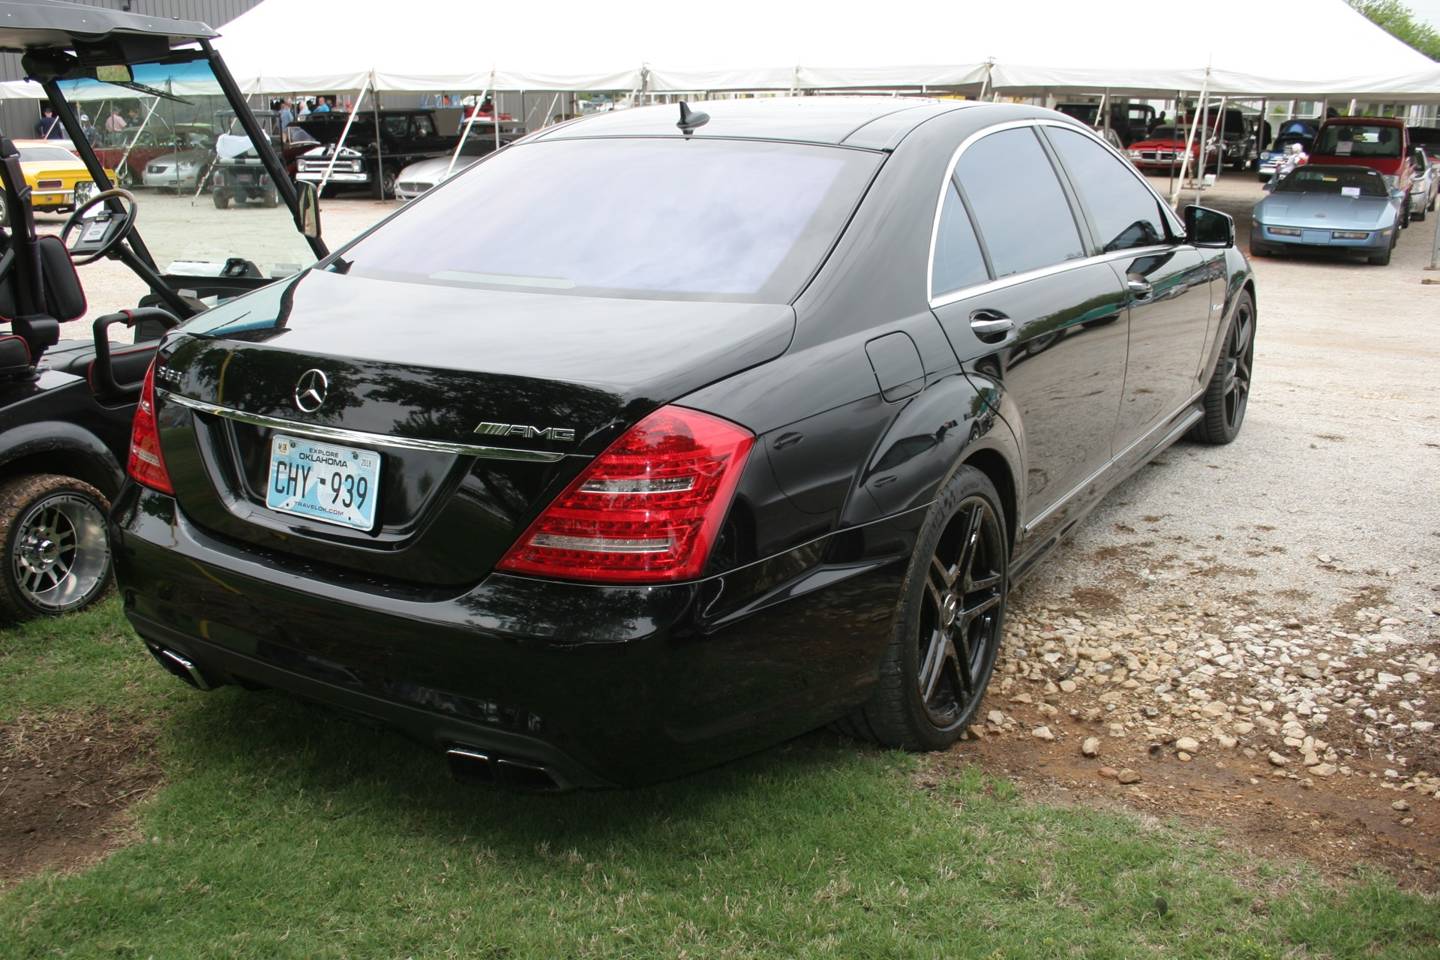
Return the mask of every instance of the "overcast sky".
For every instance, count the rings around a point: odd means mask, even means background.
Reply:
[[[1401,0],[1420,18],[1427,21],[1438,30],[1440,30],[1440,0]]]

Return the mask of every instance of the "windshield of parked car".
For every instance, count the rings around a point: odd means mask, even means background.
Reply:
[[[78,157],[73,153],[61,147],[43,146],[22,146],[18,148],[21,162],[60,162],[79,163]]]
[[[1398,127],[1357,123],[1331,123],[1322,128],[1314,152],[1325,155],[1364,157],[1391,158],[1401,157],[1401,131]]]
[[[91,80],[59,82],[76,113],[88,115],[89,143],[77,142],[77,149],[92,150],[104,167],[117,172],[118,185],[136,193],[139,211],[135,230],[162,273],[210,277],[228,269],[229,273],[270,278],[286,276],[314,262],[314,256],[249,141],[245,137],[207,59],[132,64],[134,86],[111,85]],[[219,134],[235,134],[244,150],[219,156],[212,145]]]
[[[784,302],[794,298],[832,245],[879,164],[878,153],[805,144],[677,137],[540,141],[504,149],[424,196],[391,220],[341,252],[332,269],[383,279],[596,296]]]
[[[1173,126],[1156,126],[1149,134],[1148,139],[1157,140],[1184,140],[1184,136],[1177,134],[1177,128]]]
[[[1311,193],[1374,197],[1387,197],[1388,193],[1386,185],[1380,174],[1367,168],[1359,167],[1324,167],[1311,165],[1300,167],[1279,181],[1275,189],[1282,193]]]

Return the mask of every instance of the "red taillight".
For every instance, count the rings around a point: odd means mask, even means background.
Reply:
[[[499,570],[565,579],[607,582],[667,582],[695,578],[702,572],[730,504],[754,437],[751,432],[728,421],[690,409],[671,406],[655,411],[613,443],[536,519],[498,564]]]
[[[145,375],[140,398],[133,421],[131,442],[127,470],[130,477],[142,485],[167,494],[174,492],[160,446],[155,406],[154,376],[157,360],[151,363]]]

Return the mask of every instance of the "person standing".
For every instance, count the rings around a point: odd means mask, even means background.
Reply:
[[[281,132],[283,138],[285,130],[295,122],[295,116],[291,102],[287,99],[282,98],[279,102],[279,123]]]
[[[41,139],[65,139],[65,132],[58,117],[47,103],[42,109],[42,115],[36,126],[37,136]]]
[[[103,125],[109,136],[110,143],[120,143],[123,139],[123,133],[127,127],[127,123],[118,107],[114,107]]]

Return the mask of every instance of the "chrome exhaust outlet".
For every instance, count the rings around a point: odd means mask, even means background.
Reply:
[[[453,747],[446,750],[446,757],[453,778],[460,782],[471,783],[494,784],[497,780],[496,772],[488,754],[466,748]]]
[[[175,676],[199,690],[208,691],[217,686],[206,678],[202,671],[188,658],[168,648],[147,644],[147,649],[162,667]]]
[[[529,762],[493,756],[484,752],[465,747],[446,748],[445,754],[453,777],[460,782],[504,786],[527,792],[556,792],[566,789],[565,784],[546,767]]]

